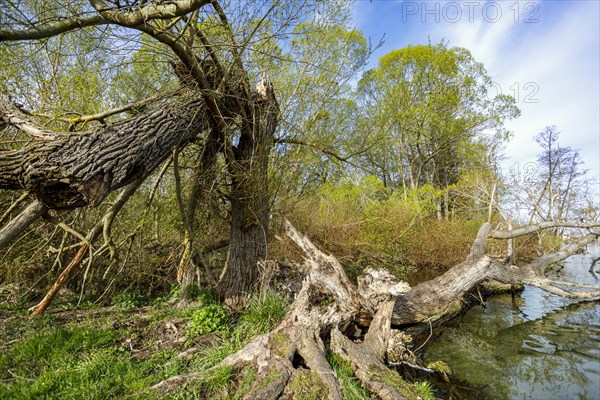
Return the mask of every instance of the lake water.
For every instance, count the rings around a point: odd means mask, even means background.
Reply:
[[[533,399],[537,400],[578,399],[600,400],[600,302],[564,299],[533,287],[525,287],[524,291],[513,298],[510,294],[496,296],[487,300],[487,307],[476,306],[445,328],[442,334],[425,347],[423,357],[425,361],[444,360],[453,371],[453,377],[467,382],[475,391],[468,396],[480,399]],[[588,246],[588,253],[573,256],[563,262],[565,269],[551,274],[561,280],[600,286],[600,261],[594,268],[599,272],[597,277],[588,271],[593,258],[600,254],[600,246]]]

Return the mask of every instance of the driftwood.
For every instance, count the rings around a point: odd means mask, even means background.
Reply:
[[[417,398],[410,385],[386,364],[399,359],[398,352],[404,348],[403,335],[396,328],[444,319],[460,310],[466,293],[485,280],[493,279],[505,283],[526,283],[562,295],[572,297],[600,297],[600,289],[584,292],[572,292],[558,287],[582,287],[566,282],[552,281],[537,273],[542,266],[567,257],[589,242],[589,235],[558,252],[545,256],[533,263],[520,267],[504,264],[487,253],[488,238],[495,236],[490,224],[484,224],[480,230],[468,256],[464,261],[439,277],[411,288],[406,283],[397,281],[388,272],[368,268],[358,280],[358,288],[349,281],[339,261],[334,257],[323,253],[286,221],[285,226],[287,234],[306,254],[304,269],[308,271],[300,291],[290,310],[278,327],[271,332],[257,337],[236,353],[224,359],[218,366],[253,367],[257,372],[258,377],[245,399],[276,399],[283,395],[293,395],[294,382],[300,375],[309,373],[313,375],[314,388],[318,396],[341,400],[340,385],[326,359],[326,353],[331,352],[338,355],[352,366],[356,376],[370,392],[383,399]],[[200,380],[202,372],[189,375],[172,377],[157,384],[152,389],[168,392],[187,382]],[[366,335],[356,334],[362,330],[367,330]]]

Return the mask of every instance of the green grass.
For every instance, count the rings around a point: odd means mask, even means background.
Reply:
[[[419,396],[422,400],[435,400],[436,398],[434,394],[434,390],[433,387],[430,382],[426,381],[420,381],[422,382],[417,382],[413,384],[413,388],[414,390]]]
[[[165,355],[160,353],[145,361],[136,360],[129,355],[126,348],[119,346],[116,342],[118,336],[116,331],[86,327],[54,327],[37,333],[18,343],[10,351],[0,355],[0,376],[2,380],[0,387],[0,398],[21,399],[58,399],[73,398],[100,399],[113,397],[145,387],[162,374],[154,374],[155,378],[149,377],[150,372],[160,367]]]
[[[215,366],[224,358],[240,349],[257,334],[267,332],[279,323],[289,308],[283,297],[271,292],[253,297],[244,311],[236,316],[228,315],[215,301],[210,292],[198,292],[196,296],[196,307],[174,308],[164,304],[136,310],[138,297],[127,295],[118,297],[110,309],[72,310],[32,319],[27,313],[12,312],[10,317],[0,323],[0,332],[4,340],[0,345],[0,399],[95,399],[118,398],[151,399],[238,399],[249,390],[256,379],[256,371],[248,370],[236,371],[229,367],[211,369],[200,381],[165,396],[145,389],[170,376],[207,370]],[[193,344],[189,342],[170,349],[155,348],[166,323],[174,321],[196,336],[211,332],[210,341],[204,340],[203,349],[191,359],[176,359],[177,355]],[[136,350],[151,349],[143,356],[131,350],[131,342]]]
[[[345,400],[358,400],[373,399],[369,393],[361,384],[355,376],[351,365],[336,354],[328,353],[327,358],[328,361],[336,375],[340,383],[342,394]]]
[[[285,315],[289,307],[283,295],[274,291],[270,291],[265,293],[259,293],[253,296],[249,301],[240,319],[240,326],[244,329],[249,329],[253,331],[255,335],[258,334],[266,333],[275,328]]]
[[[167,321],[178,320],[180,326],[191,319],[194,308],[153,307],[133,312],[118,308],[107,309],[100,313],[77,310],[55,315],[50,314],[33,319],[24,313],[13,313],[10,319],[0,322],[0,330],[4,343],[0,343],[0,399],[99,399],[133,397],[142,399],[163,398],[160,394],[143,390],[168,377],[196,371],[197,363],[174,359],[184,348],[154,349]],[[171,394],[167,398],[180,399],[204,398],[183,389]],[[145,356],[131,351],[130,339],[135,349],[151,349]]]

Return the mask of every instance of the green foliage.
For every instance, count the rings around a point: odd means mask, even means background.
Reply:
[[[480,224],[480,219],[471,221],[438,219],[434,207],[436,200],[444,192],[429,185],[406,191],[402,188],[391,190],[384,187],[381,181],[373,176],[357,182],[344,181],[338,184],[329,183],[322,186],[317,196],[305,196],[294,208],[294,214],[286,213],[290,218],[320,246],[340,259],[346,267],[347,272],[354,276],[359,274],[366,265],[386,268],[400,278],[409,279],[407,274],[416,268],[437,267],[449,267],[463,260]],[[273,250],[282,257],[291,257],[279,243]]]
[[[283,295],[274,291],[270,291],[265,293],[257,293],[250,299],[240,319],[240,327],[246,328],[257,334],[267,333],[274,328],[284,317],[288,309],[288,305]]]
[[[143,306],[149,303],[148,297],[138,293],[128,291],[124,291],[113,296],[113,304],[118,306],[126,310],[131,310],[131,309]]]
[[[214,332],[226,332],[228,328],[227,324],[228,316],[227,312],[218,304],[208,304],[193,311],[186,332],[188,339],[192,339],[201,335]]]
[[[117,333],[113,330],[96,329],[84,326],[69,328],[60,327],[43,330],[28,337],[15,345],[10,351],[0,354],[0,378],[3,382],[0,386],[0,398],[21,399],[43,398],[50,399],[72,398],[103,399],[117,396],[129,391],[139,390],[149,384],[149,373],[163,363],[165,354],[159,353],[144,362],[137,361],[129,356],[125,348],[116,346]]]
[[[422,381],[413,384],[413,391],[423,400],[434,400],[436,399],[433,388],[430,382],[426,381]]]
[[[420,199],[415,206],[427,196],[433,201],[441,196],[439,190],[445,190],[458,181],[461,174],[486,157],[487,147],[479,144],[491,132],[499,143],[509,137],[503,122],[519,116],[519,111],[513,98],[503,95],[491,97],[492,81],[482,64],[475,61],[469,51],[463,48],[450,47],[443,43],[413,46],[393,51],[380,58],[378,67],[365,73],[359,84],[358,93],[365,111],[364,124],[369,130],[369,148],[360,159],[364,169],[378,175],[388,188],[408,188],[419,191],[409,196]],[[420,191],[428,185],[436,189]]]
[[[200,383],[207,395],[207,398],[225,398],[229,393],[233,380],[234,382],[233,366],[223,366],[211,369],[210,371],[202,376]]]
[[[373,398],[365,388],[361,384],[355,376],[351,365],[336,354],[332,353],[327,353],[327,359],[339,381],[343,398],[346,400],[368,400]]]

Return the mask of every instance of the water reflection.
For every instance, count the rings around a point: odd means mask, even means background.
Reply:
[[[596,302],[584,302],[560,298],[533,287],[527,287],[519,296],[502,295],[490,299],[486,308],[474,307],[445,331],[440,337],[426,347],[424,357],[426,361],[443,360],[449,364],[455,376],[481,388],[478,399],[600,399],[600,304]],[[587,284],[598,284],[596,278],[588,272],[591,261],[590,255],[576,255],[566,261],[564,269],[555,273],[560,279]]]

